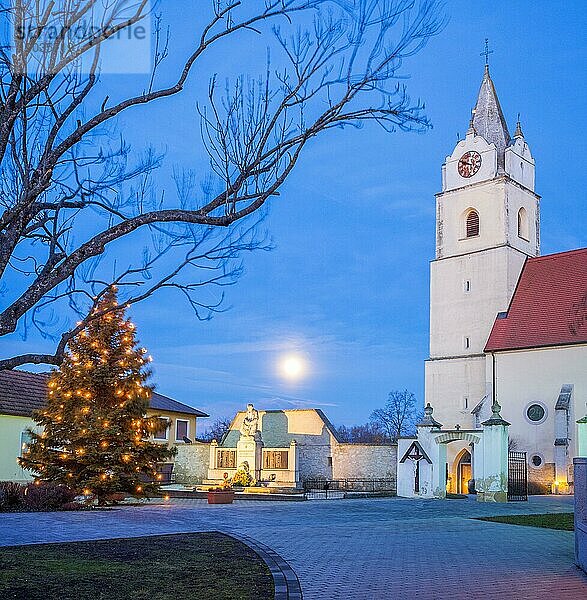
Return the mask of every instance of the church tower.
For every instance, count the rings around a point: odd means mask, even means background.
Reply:
[[[434,416],[446,427],[453,427],[458,423],[464,428],[475,427],[475,417],[472,411],[489,393],[491,377],[486,376],[485,345],[497,314],[507,309],[526,257],[539,255],[539,197],[534,191],[534,172],[535,164],[518,122],[513,138],[509,132],[487,64],[476,103],[465,139],[460,140],[442,167],[442,191],[436,195],[436,257],[431,263],[430,312],[430,357],[426,364],[426,400],[435,408]]]

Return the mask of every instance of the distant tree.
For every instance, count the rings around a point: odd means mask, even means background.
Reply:
[[[385,432],[379,424],[375,422],[370,422],[360,425],[356,425],[348,427],[344,425],[338,427],[337,431],[340,441],[347,443],[384,443],[388,441],[387,437]]]
[[[229,430],[231,423],[231,419],[224,417],[220,417],[213,422],[211,426],[207,427],[204,433],[200,439],[203,441],[211,441],[215,438],[219,443]]]
[[[380,426],[385,432],[386,436],[389,441],[396,441],[398,437],[412,434],[415,430],[415,426],[421,415],[421,411],[418,406],[414,394],[406,389],[402,391],[396,390],[389,393],[387,402],[384,408],[375,410],[371,415],[372,421]]]

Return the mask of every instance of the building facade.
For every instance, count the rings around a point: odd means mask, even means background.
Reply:
[[[523,357],[497,343],[487,346],[490,333],[512,307],[511,302],[525,272],[531,277],[535,266],[548,257],[540,259],[540,198],[535,191],[535,163],[519,122],[511,137],[487,65],[465,139],[460,140],[442,167],[442,190],[436,197],[436,254],[430,270],[430,354],[425,366],[426,402],[434,406],[436,418],[446,427],[479,428],[481,421],[489,417],[494,397],[502,404],[502,416],[511,423],[511,446],[528,453],[530,479],[545,490],[557,482],[567,482],[567,470],[572,458],[573,412],[584,412],[586,398],[579,366],[587,364],[585,316],[584,310],[587,282],[575,272],[587,273],[587,267],[580,252],[576,264],[570,265],[559,254],[551,257],[552,268],[539,270],[537,288],[545,290],[558,283],[566,293],[564,306],[570,311],[576,304],[575,331],[559,339],[557,347],[550,340],[533,339]],[[464,491],[466,477],[475,477],[471,472],[473,448],[454,442],[447,450],[449,491]],[[531,329],[567,327],[568,317],[557,312],[547,297],[543,297],[538,310],[526,324]],[[543,418],[533,422],[524,411],[536,402],[545,408]],[[528,299],[517,301],[522,312],[528,310]],[[564,417],[556,405],[570,407]]]
[[[47,383],[48,375],[15,370],[0,372],[0,481],[7,480],[26,482],[33,478],[30,472],[23,470],[18,463],[19,459],[29,440],[27,429],[35,430],[37,426],[32,417],[33,411],[41,409],[45,406],[47,398]],[[154,392],[151,398],[149,415],[158,415],[161,419],[161,426],[153,437],[153,441],[176,447],[192,444],[195,438],[197,419],[209,416],[203,412],[165,396]]]

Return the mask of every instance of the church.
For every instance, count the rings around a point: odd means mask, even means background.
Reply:
[[[482,422],[490,417],[493,401],[500,403],[503,417],[509,424],[509,450],[527,453],[529,493],[573,493],[572,460],[576,455],[577,421],[586,415],[587,389],[587,248],[540,257],[540,197],[535,190],[535,162],[519,121],[511,137],[487,64],[465,139],[460,140],[442,167],[442,190],[436,196],[436,253],[430,268],[430,348],[425,367],[425,399],[434,409],[434,417],[446,428],[479,429]],[[447,447],[447,490],[465,494],[472,477],[472,444],[454,442]]]

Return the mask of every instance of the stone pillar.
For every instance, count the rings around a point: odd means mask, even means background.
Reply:
[[[446,476],[447,452],[446,443],[441,443],[437,445],[436,461],[433,458],[432,473],[432,489],[434,497],[443,499],[446,498],[446,492],[447,480]]]
[[[509,423],[503,419],[500,414],[501,407],[495,400],[492,407],[492,417],[483,423],[483,434],[481,444],[483,477],[475,478],[477,501],[486,502],[507,502],[508,480],[508,449]]]
[[[577,457],[587,457],[587,416],[585,416],[577,422]]]
[[[424,417],[417,425],[417,433],[418,439],[425,452],[429,453],[432,464],[428,467],[423,464],[419,466],[424,467],[420,472],[421,489],[420,496],[427,497],[446,498],[446,444],[436,444],[434,435],[440,431],[442,424],[434,419],[432,406],[428,403],[424,410]]]
[[[208,479],[215,479],[213,472],[216,468],[216,460],[218,444],[217,440],[213,439],[211,443],[210,442],[209,456]]]
[[[251,436],[242,434],[237,444],[237,467],[239,467],[245,460],[249,466],[250,472],[255,479],[259,480],[261,476],[263,443],[261,439],[260,435]]]
[[[575,508],[574,513],[575,535],[575,554],[576,564],[587,573],[587,457],[581,456],[574,459],[574,494]]]
[[[290,444],[288,455],[288,470],[293,473],[293,478],[296,487],[300,487],[299,473],[298,464],[298,446],[296,440],[292,440]]]

